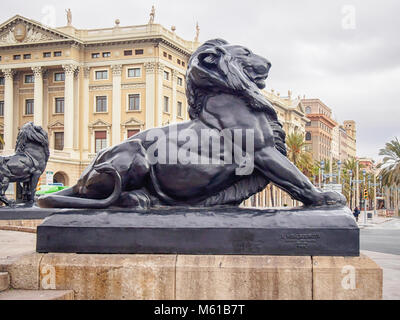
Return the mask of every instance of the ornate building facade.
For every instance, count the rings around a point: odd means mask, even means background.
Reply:
[[[69,11],[67,26],[53,29],[32,20],[17,15],[0,25],[0,133],[3,137],[2,155],[12,154],[18,130],[24,123],[31,121],[43,127],[49,134],[51,156],[46,171],[54,172],[54,180],[69,185],[74,184],[83,170],[100,149],[116,144],[141,130],[188,119],[185,89],[185,75],[188,59],[199,43],[182,39],[175,33],[154,22],[154,15],[147,25],[121,27],[118,19],[112,28],[86,30],[75,29],[71,24],[72,18]]]

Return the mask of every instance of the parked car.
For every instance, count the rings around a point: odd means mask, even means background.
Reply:
[[[60,191],[69,187],[65,186],[61,183],[55,183],[53,184],[45,185],[41,185],[38,190],[37,190],[35,195],[38,196],[49,194]]]

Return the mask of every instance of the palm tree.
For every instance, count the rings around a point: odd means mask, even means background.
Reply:
[[[291,162],[301,171],[310,178],[312,175],[312,154],[304,150],[306,143],[304,139],[304,134],[294,132],[288,135],[286,141],[288,152],[288,157]]]
[[[399,202],[398,189],[400,185],[400,143],[397,137],[385,144],[385,148],[380,150],[379,155],[384,156],[383,162],[377,166],[381,169],[380,174],[382,178],[382,184],[386,186],[395,190],[394,196],[396,215],[398,214],[399,210]]]

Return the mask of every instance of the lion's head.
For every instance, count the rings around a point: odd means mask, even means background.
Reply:
[[[266,59],[253,53],[245,47],[238,45],[230,45],[227,41],[220,39],[214,39],[206,42],[198,48],[190,58],[186,77],[187,83],[187,90],[189,106],[189,114],[192,119],[197,118],[202,109],[201,92],[224,92],[242,95],[250,100],[249,107],[258,108],[273,108],[270,104],[260,92],[265,86],[265,82],[272,64]]]
[[[195,119],[199,117],[204,107],[206,99],[210,94],[221,93],[226,93],[235,95],[243,98],[247,106],[256,110],[266,112],[272,128],[276,147],[282,154],[286,155],[285,138],[285,133],[274,109],[272,105],[259,90],[265,88],[265,82],[272,64],[266,59],[253,53],[245,47],[237,45],[230,45],[227,41],[220,39],[214,39],[206,42],[197,49],[190,58],[186,75],[187,93],[189,108],[188,112],[191,119]]]
[[[28,122],[22,126],[18,134],[15,149],[16,152],[24,152],[25,146],[28,142],[32,142],[41,145],[44,149],[45,156],[47,161],[50,155],[49,149],[49,145],[48,136],[47,132],[42,129],[42,127],[34,125],[33,122]]]

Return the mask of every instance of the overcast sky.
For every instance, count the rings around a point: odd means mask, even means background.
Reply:
[[[400,103],[398,97],[400,86],[400,0],[349,0],[345,1],[339,0],[265,0],[261,1],[213,0],[155,0],[151,1],[137,0],[95,0],[56,0],[13,0],[1,4],[0,20],[4,21],[17,14],[48,24],[66,25],[65,8],[71,8],[73,15],[73,25],[77,28],[97,28],[113,26],[116,18],[120,19],[122,26],[144,24],[148,22],[151,5],[156,7],[155,22],[167,27],[176,26],[178,35],[188,40],[194,40],[196,20],[200,26],[200,41],[219,37],[233,43],[247,46],[255,52],[269,59],[273,63],[267,87],[287,96],[287,90],[292,90],[294,95],[304,95],[308,98],[318,98],[333,109],[337,121],[353,119],[357,122],[358,156],[368,156],[377,159],[379,149],[396,136],[400,138]]]

